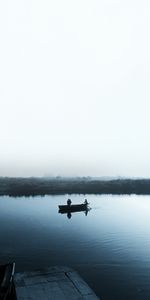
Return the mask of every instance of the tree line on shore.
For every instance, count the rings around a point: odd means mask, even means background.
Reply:
[[[104,180],[85,177],[83,178],[65,178],[61,177],[49,178],[18,178],[0,177],[0,195],[19,196],[30,196],[43,195],[43,196],[47,194],[51,195],[68,194],[144,194],[150,195],[150,179],[118,179]]]

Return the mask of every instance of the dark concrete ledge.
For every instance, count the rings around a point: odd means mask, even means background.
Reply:
[[[14,279],[16,291],[17,300],[36,300],[38,299],[45,300],[98,300],[99,299],[85,281],[80,277],[78,273],[71,269],[67,267],[53,267],[45,269],[34,271],[35,272],[30,272],[16,273]]]

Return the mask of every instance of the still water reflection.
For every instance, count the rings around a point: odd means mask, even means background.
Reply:
[[[95,291],[104,300],[128,300],[126,299],[146,300],[150,299],[150,196],[139,196],[85,195],[90,204],[91,209],[87,216],[83,211],[72,214],[72,218],[68,219],[66,215],[58,214],[58,205],[66,203],[67,196],[24,197],[16,198],[4,197],[0,197],[0,263],[3,263],[14,260],[18,271],[25,270],[29,270],[52,265],[67,265],[77,269],[80,273]],[[72,203],[80,203],[86,198],[81,195],[71,195]]]

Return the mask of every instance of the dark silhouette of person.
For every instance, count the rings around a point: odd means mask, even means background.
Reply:
[[[67,205],[70,207],[72,202],[71,199],[68,199],[67,201]]]
[[[88,205],[88,203],[87,199],[85,199],[84,204]]]

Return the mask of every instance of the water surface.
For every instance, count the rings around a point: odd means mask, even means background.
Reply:
[[[90,195],[71,195],[71,198],[74,203],[81,203],[86,197],[90,203],[91,209],[87,216],[83,212],[73,213],[71,219],[68,219],[66,215],[58,214],[58,204],[64,204],[69,196],[64,196],[24,197],[16,198],[4,196],[0,198],[0,263],[3,263],[14,260],[18,271],[32,270],[38,268],[54,265],[66,265],[75,268],[103,300],[128,300],[126,299],[146,300],[150,300],[150,196],[134,196]]]

